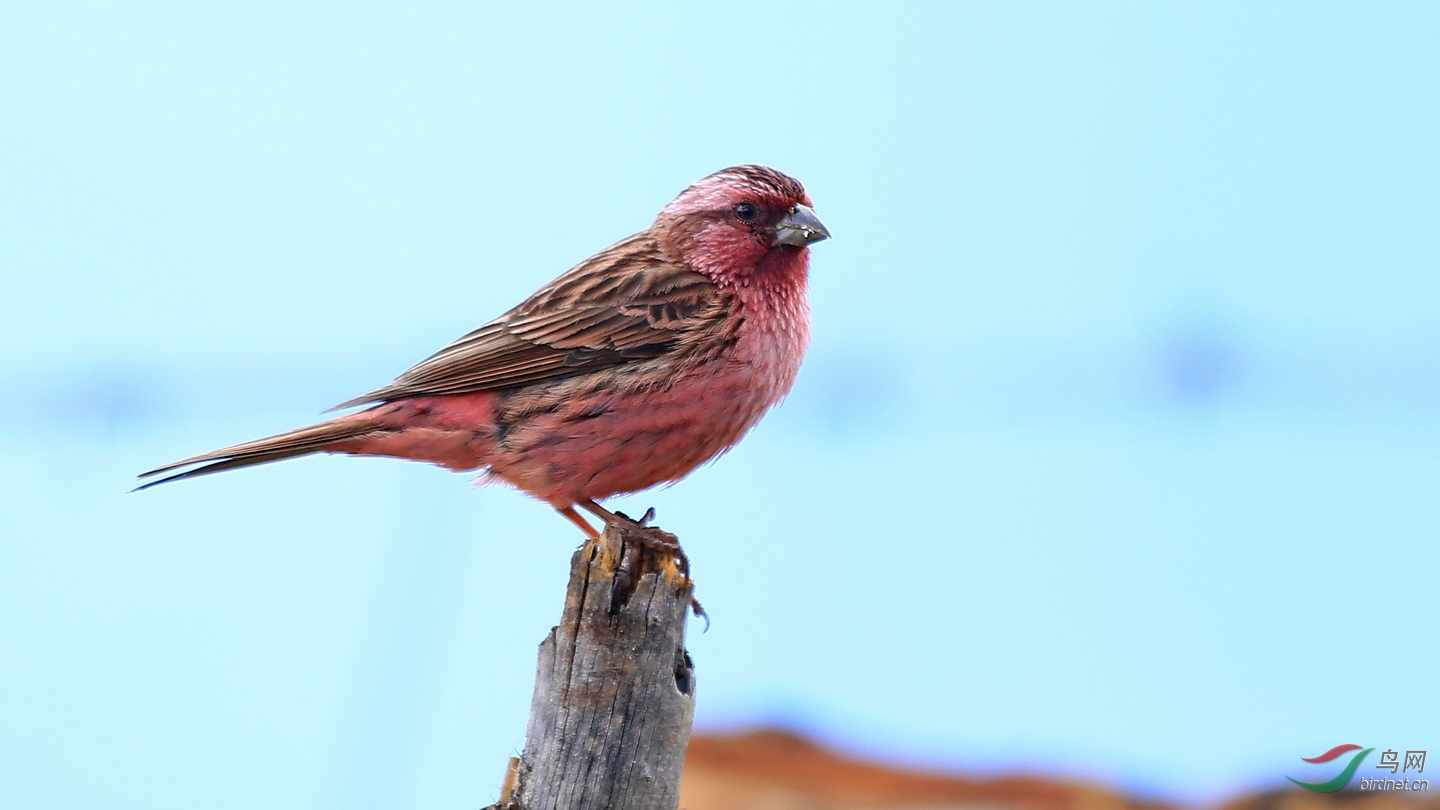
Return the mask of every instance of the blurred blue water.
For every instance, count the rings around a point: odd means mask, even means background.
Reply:
[[[1436,670],[1440,376],[1440,166],[1435,7],[911,5],[886,11],[846,5],[504,9],[458,3],[379,9],[95,4],[9,10],[0,32],[0,313],[0,510],[0,789],[15,806],[477,807],[490,801],[524,729],[536,646],[558,614],[574,532],[541,505],[428,468],[380,460],[310,459],[128,495],[134,472],[187,454],[305,423],[325,407],[378,384],[648,218],[691,180],[732,162],[768,162],[803,179],[836,238],[814,251],[814,347],[793,397],[733,453],[677,486],[621,502],[626,510],[653,504],[689,547],[715,628],[694,638],[702,726],[788,721],[861,752],[987,772],[1018,767],[1107,779],[1160,795],[1199,799],[1277,782],[1295,760],[1343,742],[1426,748],[1440,723],[1425,690]]]

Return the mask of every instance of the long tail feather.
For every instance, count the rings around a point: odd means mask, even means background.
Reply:
[[[161,484],[242,467],[257,465],[323,451],[335,443],[381,430],[379,426],[362,415],[355,415],[214,451],[175,462],[140,474],[138,478],[146,478],[199,464],[203,465],[143,484],[133,491],[138,491]]]

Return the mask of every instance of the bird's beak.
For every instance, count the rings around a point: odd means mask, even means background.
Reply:
[[[772,244],[802,247],[829,238],[830,234],[811,208],[797,203],[776,226]]]

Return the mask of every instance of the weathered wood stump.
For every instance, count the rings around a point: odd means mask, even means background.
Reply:
[[[610,523],[600,539],[587,542],[574,556],[562,619],[541,645],[535,691],[523,755],[511,760],[496,810],[677,810],[680,776],[694,713],[694,672],[683,640],[693,586],[675,536],[625,519]]]

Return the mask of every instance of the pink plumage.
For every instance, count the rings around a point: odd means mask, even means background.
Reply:
[[[808,341],[808,245],[829,235],[810,207],[810,199],[799,182],[767,167],[738,165],[694,183],[663,209],[651,227],[602,251],[545,286],[517,307],[448,346],[381,389],[343,405],[380,403],[334,420],[180,461],[145,473],[142,478],[191,466],[153,484],[317,452],[334,452],[428,461],[457,471],[484,470],[485,480],[505,482],[548,503],[593,535],[574,507],[609,516],[595,501],[677,480],[734,445],[792,387]]]

